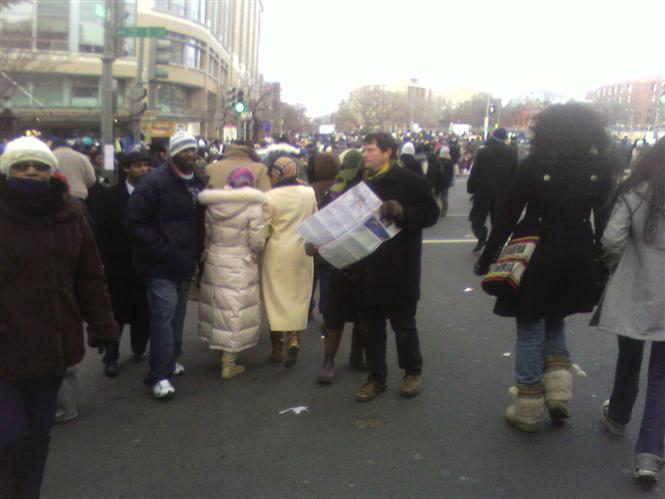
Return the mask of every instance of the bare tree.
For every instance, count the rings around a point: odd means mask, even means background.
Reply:
[[[347,100],[341,101],[336,116],[336,125],[338,129],[345,131],[360,128],[370,131],[371,130],[388,129],[402,124],[407,118],[407,107],[404,97],[396,93],[387,91],[380,87],[362,87],[352,92]]]
[[[56,67],[57,62],[53,57],[28,49],[18,49],[14,48],[0,47],[0,97],[12,98],[18,92],[23,92],[27,91],[25,87],[33,75],[51,71]]]

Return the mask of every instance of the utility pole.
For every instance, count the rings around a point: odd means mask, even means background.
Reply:
[[[104,49],[102,57],[102,61],[103,65],[102,70],[101,93],[102,105],[101,128],[101,141],[104,147],[105,155],[107,150],[106,145],[113,145],[113,90],[112,86],[113,78],[113,63],[116,57],[115,49],[116,45],[115,41],[116,35],[116,15],[115,8],[117,3],[113,0],[105,0],[104,44]]]
[[[144,82],[143,79],[143,67],[145,44],[145,38],[139,38],[139,48],[137,62],[136,84],[137,96],[142,95]],[[132,125],[132,131],[135,144],[140,141],[141,130],[140,126],[141,116],[141,112],[138,112],[135,116],[131,116],[133,120]],[[135,109],[131,109],[130,112],[134,113]]]
[[[491,94],[488,93],[487,96],[486,107],[486,111],[484,121],[484,139],[487,140],[489,132],[489,118],[490,104]]]

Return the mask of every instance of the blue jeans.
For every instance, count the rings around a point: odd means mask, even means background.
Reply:
[[[150,343],[149,366],[150,370],[143,382],[150,386],[170,377],[174,370],[176,360],[182,353],[182,337],[189,290],[192,281],[173,281],[161,278],[147,277],[145,281],[150,312]]]
[[[664,458],[665,416],[665,342],[652,342],[647,381],[647,389],[644,412],[636,446],[636,453],[650,453]],[[639,390],[639,382],[644,346],[644,342],[630,338],[618,336],[619,352],[617,361],[613,391],[610,399],[609,416],[613,421],[622,424],[626,424],[630,421],[633,407]]]
[[[536,384],[542,382],[545,356],[554,355],[569,357],[569,353],[566,343],[564,319],[558,318],[546,318],[533,321],[516,318],[517,332],[515,367],[516,380],[518,384]]]
[[[16,497],[25,498],[38,498],[49,448],[50,432],[54,423],[57,393],[61,383],[61,378],[52,377],[18,381],[0,380],[0,498]]]

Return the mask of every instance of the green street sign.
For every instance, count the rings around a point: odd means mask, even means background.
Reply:
[[[136,38],[161,38],[166,36],[168,32],[165,27],[156,27],[134,26],[125,26],[117,28],[117,34],[119,37]]]

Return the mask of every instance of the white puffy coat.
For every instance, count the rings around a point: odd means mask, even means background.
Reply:
[[[208,189],[199,193],[199,201],[206,206],[206,230],[205,266],[200,290],[199,327],[200,337],[209,344],[211,349],[238,352],[257,345],[258,331],[261,319],[259,277],[257,257],[265,246],[264,213],[265,195],[259,190],[249,187],[234,189],[228,188],[221,189]]]

